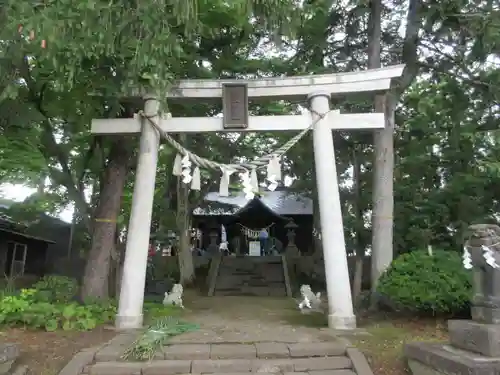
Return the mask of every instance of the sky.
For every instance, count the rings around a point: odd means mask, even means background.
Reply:
[[[24,201],[28,197],[32,194],[36,192],[36,189],[31,188],[18,184],[2,184],[0,187],[0,197],[18,202]],[[60,219],[65,221],[69,223],[72,221],[72,217],[74,210],[72,205],[70,205],[57,215]],[[283,185],[287,187],[291,185],[295,179],[285,174],[283,181]]]
[[[20,184],[2,184],[0,187],[0,197],[18,202],[24,201],[29,196],[36,192],[36,189],[31,188],[24,186]],[[72,221],[73,210],[72,206],[65,209],[57,216],[61,219],[69,223]]]

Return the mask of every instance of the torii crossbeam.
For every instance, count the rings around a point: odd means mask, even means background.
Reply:
[[[224,128],[222,118],[179,118],[159,117],[159,102],[148,96],[144,111],[147,116],[152,118],[164,131],[172,133],[188,132],[257,131],[301,130],[310,126],[312,120],[318,120],[313,127],[313,141],[322,238],[324,253],[325,270],[329,311],[329,327],[337,329],[354,329],[356,325],[351,296],[351,292],[333,141],[332,130],[380,129],[385,127],[384,113],[356,114],[341,114],[337,111],[330,111],[330,96],[362,92],[383,92],[389,90],[393,79],[402,75],[404,65],[351,73],[248,80],[181,80],[166,96],[172,98],[194,98],[199,100],[222,97],[224,83],[247,84],[249,97],[262,97],[284,99],[308,99],[313,114],[289,116],[250,116],[245,128],[235,130]],[[159,133],[147,123],[142,126],[139,116],[128,119],[100,119],[92,121],[92,134],[141,134],[141,139],[127,240],[118,314],[116,320],[117,329],[139,329],[143,322],[142,313],[149,241],[159,143]],[[323,120],[317,118],[325,113]]]

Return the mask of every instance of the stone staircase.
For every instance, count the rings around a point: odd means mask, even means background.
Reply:
[[[281,256],[264,256],[260,257],[242,256],[224,256],[219,258],[220,262],[216,271],[213,291],[213,295],[237,295],[260,296],[285,296],[290,295],[290,288],[287,267],[284,267],[285,259]]]
[[[83,367],[83,373],[90,375],[130,375],[139,374],[143,375],[178,374],[235,374],[240,375],[255,373],[262,375],[273,374],[304,375],[373,375],[364,356],[357,349],[348,347],[344,343],[334,342],[285,343],[277,342],[259,342],[251,344],[234,343],[200,344],[174,344],[166,347],[149,362],[129,362],[118,359],[118,350],[113,358],[108,353],[101,357],[97,352],[93,363]]]
[[[28,370],[27,366],[18,364],[19,350],[18,346],[14,344],[8,343],[0,343],[0,375],[25,375]]]

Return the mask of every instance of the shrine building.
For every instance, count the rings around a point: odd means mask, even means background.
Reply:
[[[246,199],[243,192],[234,192],[228,197],[222,197],[216,192],[208,193],[205,197],[203,204],[193,210],[192,226],[197,229],[200,234],[196,247],[207,253],[215,253],[219,251],[221,242],[227,242],[227,252],[232,255],[275,255],[282,254],[292,238],[301,254],[306,254],[312,251],[313,211],[313,203],[311,198],[282,190],[264,191],[250,200]],[[263,247],[261,240],[263,229],[267,233],[268,239]]]

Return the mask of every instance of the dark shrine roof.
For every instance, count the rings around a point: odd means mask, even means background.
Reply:
[[[275,214],[280,216],[301,215],[313,215],[313,203],[310,198],[300,195],[280,190],[282,191],[265,191],[261,192],[261,196],[253,199],[259,199],[262,204]],[[244,210],[247,205],[252,204],[252,200],[247,200],[243,192],[234,193],[227,197],[221,197],[218,192],[211,192],[206,195],[203,204],[193,210],[193,215],[198,216],[211,216],[234,215]]]

